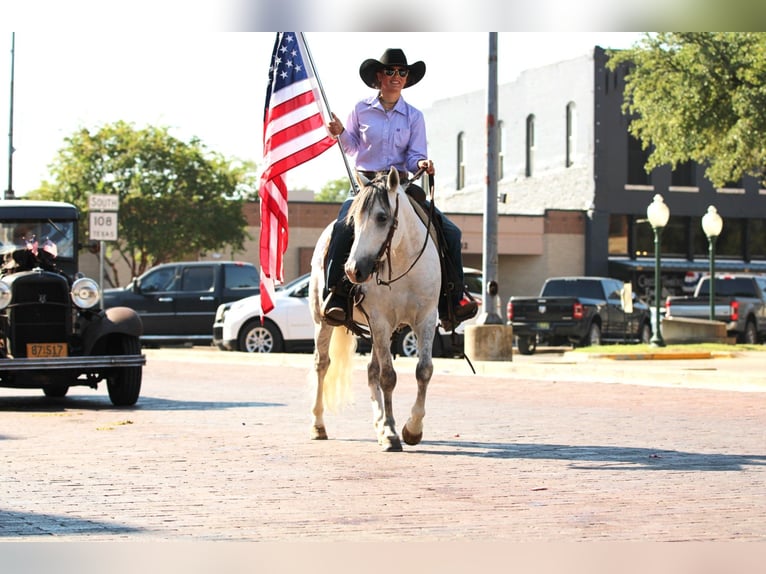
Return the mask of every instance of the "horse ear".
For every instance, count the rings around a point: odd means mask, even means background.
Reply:
[[[399,172],[395,168],[394,166],[391,166],[388,176],[388,186],[389,190],[394,190],[398,188],[400,184],[399,176]]]
[[[364,187],[368,185],[370,182],[370,180],[362,174],[358,172],[357,173],[357,180],[360,186],[360,187]]]

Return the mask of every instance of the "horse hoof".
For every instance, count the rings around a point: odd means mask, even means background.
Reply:
[[[410,433],[406,425],[402,429],[402,437],[406,444],[413,446],[419,444],[422,439],[422,432],[415,434]]]
[[[325,427],[319,427],[315,426],[312,430],[312,437],[311,435],[312,440],[327,440],[328,438]]]
[[[385,452],[399,452],[403,451],[401,442],[398,437],[394,436],[395,437],[388,437],[384,438],[381,442],[382,450]]]

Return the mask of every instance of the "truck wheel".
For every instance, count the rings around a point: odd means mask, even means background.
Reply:
[[[283,338],[279,330],[273,322],[266,320],[261,324],[260,317],[246,323],[240,332],[238,339],[238,350],[250,353],[278,353],[283,352],[284,346]]]
[[[517,343],[519,352],[523,355],[532,355],[536,350],[537,343],[536,336],[523,336],[518,337]]]
[[[65,397],[69,389],[69,385],[63,384],[55,384],[43,387],[43,392],[46,397],[57,398]]]
[[[602,341],[601,333],[601,329],[599,325],[594,322],[590,326],[588,335],[583,342],[583,346],[596,346],[601,345]]]
[[[139,397],[142,380],[142,366],[136,367],[124,367],[116,369],[107,377],[107,387],[110,399],[114,406],[131,406],[135,404]],[[113,350],[113,354],[132,355],[137,355],[141,354],[141,344],[139,338],[134,336],[122,336],[119,340],[118,348]]]
[[[748,320],[746,324],[744,332],[739,337],[739,342],[745,344],[758,344],[758,338],[756,326],[754,320]]]
[[[651,325],[646,322],[642,324],[640,331],[639,341],[644,344],[650,344],[652,335]]]

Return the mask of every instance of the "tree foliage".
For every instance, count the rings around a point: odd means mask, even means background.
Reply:
[[[348,177],[328,181],[321,189],[319,193],[315,195],[315,201],[320,202],[335,202],[342,203],[347,198],[349,190],[351,186]]]
[[[66,146],[60,150],[51,167],[52,182],[45,181],[30,197],[72,202],[81,210],[81,237],[87,237],[88,197],[92,194],[113,194],[119,196],[118,241],[109,243],[111,254],[125,261],[135,277],[150,266],[167,261],[196,257],[199,252],[229,247],[241,251],[247,237],[245,220],[242,209],[243,199],[253,193],[255,179],[253,165],[226,159],[210,151],[196,138],[186,143],[171,136],[166,128],[149,127],[140,129],[122,121],[91,131],[84,128],[65,139]],[[109,258],[112,271],[116,274],[116,263]]]
[[[665,164],[675,165],[691,160],[706,167],[706,176],[717,187],[739,180],[743,175],[752,175],[763,180],[766,163],[766,33],[723,33],[701,32],[697,33],[666,33],[648,34],[630,49],[610,53],[609,67],[613,70],[620,64],[628,65],[623,111],[632,117],[629,131],[641,141],[644,149],[651,149],[646,171]]]

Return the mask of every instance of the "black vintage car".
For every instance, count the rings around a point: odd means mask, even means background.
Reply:
[[[98,383],[105,380],[111,402],[116,406],[133,406],[139,397],[145,360],[140,344],[141,320],[133,310],[124,307],[105,310],[100,309],[100,292],[98,284],[78,272],[78,209],[69,203],[18,200],[2,200],[0,206],[0,386],[14,388],[40,388],[46,396],[59,397],[66,395],[70,387],[79,385],[97,388]]]

